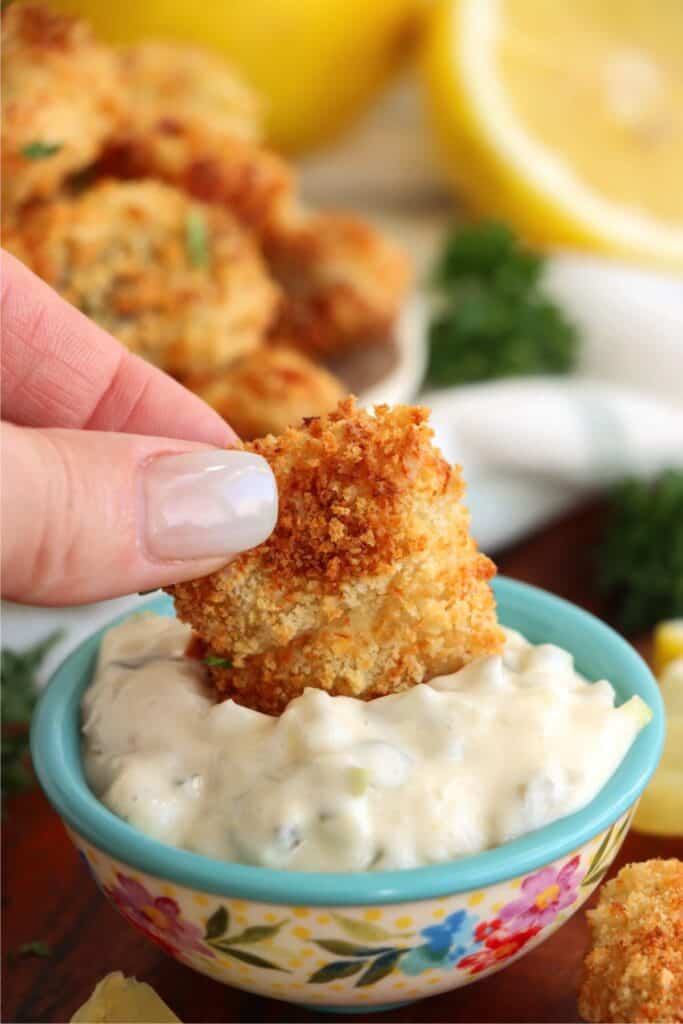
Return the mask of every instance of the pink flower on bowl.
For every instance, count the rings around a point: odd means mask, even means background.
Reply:
[[[499,915],[506,928],[512,928],[517,931],[532,927],[545,927],[553,921],[559,912],[575,902],[580,879],[577,875],[580,865],[580,856],[575,856],[558,870],[555,866],[546,867],[536,873],[525,878],[522,884],[520,897],[504,906]]]
[[[165,951],[174,956],[184,953],[199,952],[210,958],[215,954],[203,944],[201,930],[193,924],[182,919],[180,909],[176,901],[167,897],[155,897],[138,881],[121,873],[116,873],[117,885],[110,888],[105,886],[105,892],[125,917],[137,928],[162,947]]]

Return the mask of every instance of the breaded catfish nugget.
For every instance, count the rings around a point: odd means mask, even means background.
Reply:
[[[122,49],[120,59],[129,99],[127,120],[104,153],[97,170],[100,174],[133,179],[152,177],[182,189],[202,201],[227,206],[233,215],[251,227],[259,227],[274,215],[275,208],[292,189],[291,171],[281,158],[258,144],[262,134],[261,105],[253,92],[221,57],[198,48],[150,40]]]
[[[83,191],[79,196],[46,203],[26,211],[17,226],[5,239],[6,246],[73,304],[113,334],[131,350],[172,373],[205,372],[225,364],[258,345],[274,312],[279,296],[250,237],[224,209],[199,204],[180,191],[156,182],[108,182]]]
[[[597,907],[587,915],[592,931],[592,948],[585,961],[579,1004],[581,1015],[589,1022],[683,1022],[683,862],[673,859],[655,860],[627,865],[603,887]]]
[[[314,363],[302,353],[284,345],[280,347],[261,346],[236,361],[225,369],[204,377],[191,377],[182,381],[227,420],[242,439],[249,440],[269,434],[280,434],[303,418],[321,415],[332,410],[345,393],[340,382],[325,368]]]
[[[4,213],[7,218],[26,200],[51,196],[67,176],[82,169],[97,158],[105,142],[121,126],[125,103],[119,64],[114,52],[97,42],[84,22],[55,13],[40,5],[31,3],[13,3],[2,14],[2,86],[3,98],[2,137],[2,184]]]
[[[280,499],[279,521],[270,539],[213,575],[171,588],[179,617],[190,623],[215,655],[229,660],[230,667],[215,665],[209,669],[214,686],[224,695],[265,712],[278,713],[307,686],[368,699],[401,690],[439,674],[455,670],[474,657],[501,651],[504,637],[496,621],[493,595],[488,583],[496,567],[477,550],[468,530],[469,516],[460,501],[464,487],[458,468],[451,468],[432,443],[427,409],[378,406],[374,416],[356,408],[353,399],[346,399],[332,414],[246,446],[267,459],[276,475]]]
[[[257,141],[262,138],[262,105],[255,94],[223,58],[206,50],[186,44],[147,40],[122,49],[120,55],[123,77],[130,96],[129,125],[142,133],[170,124],[175,120],[209,130],[218,136]]]
[[[171,113],[146,131],[128,130],[113,141],[105,151],[97,169],[100,175],[129,179],[154,178],[174,186],[204,202],[222,205],[244,225],[260,233],[291,190],[291,173],[286,164],[275,154],[261,146],[244,140],[215,134],[200,127],[195,123]]]
[[[410,280],[409,263],[403,250],[361,219],[349,215],[326,212],[315,214],[299,210],[293,205],[280,204],[269,223],[263,241],[265,255],[275,277],[282,285],[285,295],[275,333],[295,338],[299,347],[312,354],[329,354],[378,340],[388,340]]]

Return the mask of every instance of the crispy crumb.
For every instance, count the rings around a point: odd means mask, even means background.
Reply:
[[[585,961],[579,1004],[581,1015],[589,1022],[683,1022],[683,863],[675,859],[665,860],[655,859],[625,866],[617,876],[603,887],[597,907],[587,913],[592,935],[592,947]]]

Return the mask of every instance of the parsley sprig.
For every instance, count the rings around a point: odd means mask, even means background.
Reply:
[[[627,633],[648,629],[660,620],[683,616],[683,469],[670,469],[652,483],[636,479],[627,479],[613,488],[609,498],[609,507],[604,534],[596,553],[598,586],[610,603],[615,622]]]
[[[0,665],[2,700],[2,798],[20,792],[32,783],[32,777],[28,761],[28,729],[32,712],[37,699],[35,680],[37,670],[48,652],[62,636],[61,631],[56,631],[28,650],[18,652],[4,647],[0,653]]]
[[[62,148],[62,142],[47,142],[39,140],[34,140],[24,146],[21,150],[21,155],[26,159],[34,161],[50,158],[58,153]]]
[[[188,259],[191,265],[196,268],[207,268],[209,261],[209,240],[207,224],[202,213],[197,210],[193,210],[187,215],[185,227],[185,243]]]
[[[433,280],[438,310],[430,326],[427,383],[437,388],[507,376],[543,373],[565,373],[574,366],[577,344],[576,330],[558,306],[544,296],[540,281],[544,260],[541,255],[526,248],[506,225],[495,222],[480,222],[457,229],[447,237]]]
[[[213,654],[209,654],[204,658],[204,662],[207,666],[223,668],[232,668],[232,662],[230,658],[220,656]]]

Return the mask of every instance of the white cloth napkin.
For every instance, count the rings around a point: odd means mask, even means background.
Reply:
[[[483,548],[491,550],[513,541],[586,495],[630,474],[650,478],[668,466],[683,466],[683,281],[672,276],[648,272],[602,260],[566,255],[551,259],[546,276],[547,289],[581,328],[581,353],[577,374],[571,377],[540,377],[508,380],[431,392],[419,399],[432,408],[437,440],[447,458],[464,465],[474,532]]]

